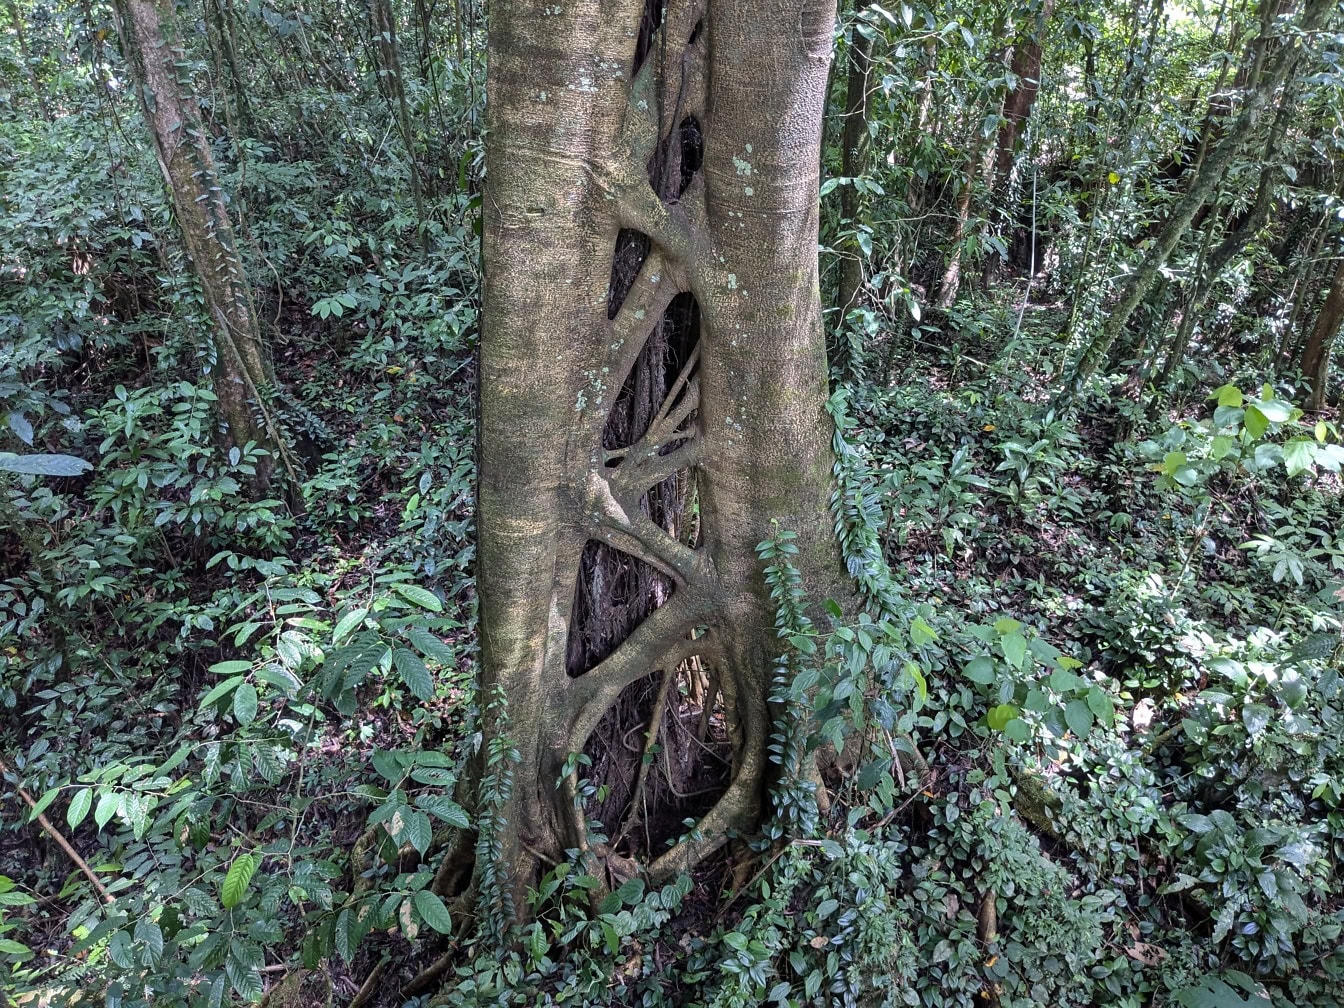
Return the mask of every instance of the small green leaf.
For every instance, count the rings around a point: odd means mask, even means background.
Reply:
[[[241,904],[259,864],[260,860],[255,854],[240,854],[234,859],[222,883],[220,890],[221,905],[226,909],[231,909]]]
[[[1256,703],[1246,703],[1242,711],[1242,720],[1249,735],[1253,737],[1261,733],[1268,725],[1272,717],[1273,712],[1271,708],[1265,705]]]
[[[1240,389],[1234,384],[1226,384],[1214,390],[1210,397],[1216,399],[1218,406],[1229,407],[1241,407],[1244,403],[1244,396]]]
[[[442,934],[450,934],[452,929],[452,921],[448,910],[442,899],[430,890],[425,889],[417,892],[413,898],[413,904],[422,921],[436,931]]]
[[[228,675],[250,671],[252,666],[252,662],[245,660],[231,660],[214,664],[208,669],[211,673],[223,675]]]
[[[1314,441],[1304,438],[1296,438],[1288,441],[1282,446],[1284,463],[1288,476],[1294,476],[1313,468],[1318,447]]]
[[[7,452],[0,452],[0,470],[27,475],[58,476],[78,476],[92,468],[91,464],[83,460],[72,456],[60,454],[33,454],[20,456]]]
[[[235,689],[245,681],[244,675],[237,675],[216,684],[203,698],[198,706],[202,709],[207,708],[231,691]]]
[[[1263,412],[1255,405],[1247,406],[1244,421],[1244,426],[1246,431],[1253,439],[1257,439],[1264,435],[1269,428],[1270,422]]]
[[[105,792],[99,799],[94,811],[94,820],[99,830],[103,829],[116,813],[120,804],[120,795],[115,792]]]
[[[31,954],[31,948],[13,940],[5,938],[0,938],[0,954],[19,955],[26,955]]]
[[[447,823],[457,828],[466,829],[470,827],[470,821],[468,815],[462,807],[445,796],[419,795],[416,799],[416,805]]]
[[[248,683],[243,683],[234,694],[232,710],[235,718],[240,725],[248,725],[255,719],[258,708],[258,696],[255,687]]]
[[[31,809],[29,813],[28,821],[35,821],[52,803],[58,795],[61,789],[58,787],[46,790]]]
[[[346,613],[340,618],[333,631],[333,642],[338,643],[363,622],[369,612],[368,608],[359,608]]]
[[[1086,702],[1089,708],[1100,722],[1108,728],[1113,723],[1114,715],[1114,703],[1108,694],[1103,689],[1093,686],[1086,694]]]
[[[73,829],[79,826],[90,810],[92,804],[93,792],[91,788],[83,788],[71,799],[66,816],[67,824]]]

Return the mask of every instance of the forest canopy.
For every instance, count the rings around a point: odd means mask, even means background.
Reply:
[[[0,999],[23,1006],[840,1005],[1334,1008],[1344,987],[1344,412],[1344,10],[1336,0],[1018,0],[887,4],[719,0],[368,0],[4,0],[0,24]]]

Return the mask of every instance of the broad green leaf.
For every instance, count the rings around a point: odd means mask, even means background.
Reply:
[[[18,942],[7,938],[0,938],[0,954],[21,955],[31,954],[31,948]]]
[[[225,695],[238,687],[245,681],[245,677],[241,675],[236,675],[217,684],[208,692],[199,704],[200,709],[207,708]]]
[[[1211,440],[1208,457],[1215,461],[1219,461],[1231,455],[1236,449],[1236,440],[1226,435],[1217,435]]]
[[[411,627],[404,630],[404,635],[411,644],[425,656],[438,662],[442,665],[451,667],[456,664],[458,657],[457,653],[434,634],[419,627]]]
[[[411,603],[423,609],[437,613],[442,611],[443,605],[439,598],[433,593],[419,586],[404,584],[395,584],[391,587],[395,592]]]
[[[35,821],[52,803],[58,795],[61,789],[59,787],[49,789],[39,798],[29,812],[28,821]]]
[[[1269,428],[1270,422],[1263,412],[1255,404],[1247,407],[1244,419],[1244,426],[1246,431],[1253,439],[1257,439],[1264,435]]]
[[[1019,717],[1011,719],[1004,725],[1003,734],[1012,741],[1019,743],[1026,743],[1030,737],[1030,729],[1026,721]]]
[[[421,854],[426,851],[432,839],[432,826],[427,815],[403,805],[394,813],[387,824],[388,831],[398,844],[408,844]]]
[[[255,719],[258,708],[258,696],[255,687],[248,683],[244,683],[235,691],[232,708],[234,716],[240,725],[248,725]]]
[[[422,920],[429,926],[441,934],[451,933],[452,923],[448,909],[441,898],[429,890],[425,889],[417,892],[413,898],[414,907]]]
[[[100,796],[94,811],[94,820],[99,830],[103,829],[116,813],[120,805],[120,798],[117,792],[106,792]]]
[[[1114,704],[1110,696],[1102,688],[1093,686],[1086,694],[1086,702],[1089,708],[1100,722],[1109,728],[1114,721]]]
[[[1021,633],[1015,632],[1004,635],[1001,639],[1000,643],[1005,659],[1013,666],[1020,669],[1024,667],[1027,650],[1027,641]]]
[[[463,829],[470,828],[470,821],[468,815],[462,807],[445,796],[419,795],[416,799],[416,805],[439,818],[450,825]]]
[[[425,702],[434,696],[434,686],[432,676],[423,662],[414,652],[404,648],[397,648],[394,652],[393,661],[404,682],[416,698]]]
[[[1226,384],[1213,391],[1210,397],[1216,399],[1218,406],[1229,407],[1241,407],[1244,403],[1244,396],[1240,389],[1234,384]]]
[[[1311,469],[1314,465],[1317,449],[1315,441],[1304,438],[1296,438],[1288,441],[1282,446],[1284,462],[1288,476],[1294,476]]]
[[[251,854],[239,854],[230,866],[220,888],[220,903],[226,909],[231,909],[241,904],[259,864],[260,860],[258,856]]]
[[[300,679],[287,669],[277,664],[271,664],[257,671],[256,676],[258,680],[266,682],[279,688],[289,695],[294,695],[301,689],[303,684]]]
[[[77,792],[70,802],[66,816],[67,824],[73,829],[79,826],[88,814],[92,805],[93,793],[92,788],[83,788]]]
[[[56,476],[72,477],[77,476],[92,468],[91,464],[83,460],[72,456],[60,454],[33,454],[21,456],[6,452],[0,452],[0,470],[25,475]]]
[[[34,434],[32,423],[20,412],[9,412],[8,417],[8,426],[15,435],[27,445],[32,446]]]
[[[148,966],[155,966],[162,957],[164,949],[164,937],[160,927],[148,914],[140,917],[135,926],[133,934],[133,940],[139,947],[139,956],[141,965]]]
[[[1020,710],[1013,704],[1001,704],[989,709],[986,715],[986,722],[991,729],[997,731],[1003,731],[1007,724],[1020,716]]]
[[[1063,693],[1071,691],[1084,685],[1084,681],[1076,675],[1064,669],[1057,669],[1050,674],[1048,682],[1051,688],[1057,692]]]
[[[1270,1008],[1272,1002],[1248,983],[1244,988],[1248,993],[1244,997],[1221,979],[1214,976],[1201,977],[1196,985],[1179,989],[1174,992],[1175,999],[1184,1008]],[[1229,977],[1237,971],[1229,971]]]
[[[1256,703],[1248,703],[1243,706],[1242,715],[1243,723],[1249,735],[1253,737],[1261,733],[1268,725],[1272,717],[1273,712],[1271,708],[1265,705]]]
[[[1292,408],[1290,404],[1276,398],[1266,398],[1252,406],[1272,423],[1283,423],[1290,419],[1292,412]]]
[[[1065,721],[1071,731],[1080,739],[1085,738],[1089,733],[1093,725],[1095,715],[1086,701],[1079,699],[1073,699],[1065,706],[1064,715]]]
[[[989,684],[995,681],[996,675],[994,660],[988,656],[980,656],[967,663],[963,668],[963,675],[972,681],[981,684]]]
[[[333,631],[333,643],[339,643],[352,631],[362,623],[369,613],[368,608],[358,608],[343,615],[337,623]]]

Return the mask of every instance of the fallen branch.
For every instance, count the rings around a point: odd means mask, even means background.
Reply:
[[[47,818],[44,813],[38,812],[35,818],[44,831],[58,844],[86,877],[106,904],[114,903],[115,899],[97,877],[87,863],[58,829]],[[36,810],[38,804],[29,793],[17,783],[17,774],[15,774],[15,785],[17,792],[22,799],[32,810]],[[8,774],[13,773],[4,761],[0,759],[0,773]]]

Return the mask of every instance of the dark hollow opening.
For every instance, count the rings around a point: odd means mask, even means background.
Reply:
[[[647,59],[652,46],[654,34],[663,22],[664,12],[664,0],[645,0],[645,4],[636,45],[632,74],[637,74]]]
[[[572,605],[566,656],[566,671],[572,679],[583,675],[613,653],[646,617],[665,603],[674,594],[672,581],[645,561],[601,542],[590,540],[583,549]]]

